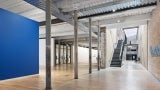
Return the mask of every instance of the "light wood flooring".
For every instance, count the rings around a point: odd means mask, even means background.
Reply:
[[[65,64],[60,66],[56,66],[52,72],[52,84],[53,90],[160,90],[160,82],[156,79],[147,71],[139,64],[132,62],[125,62],[123,66],[120,68],[109,68],[104,70],[98,71],[97,71],[95,67],[92,74],[88,74],[88,67],[84,65],[79,65],[79,79],[75,80],[74,78],[73,80],[73,66],[71,65],[67,65]],[[41,69],[39,75],[30,76],[26,77],[19,78],[10,80],[0,81],[0,90],[45,90],[45,70],[43,69]]]

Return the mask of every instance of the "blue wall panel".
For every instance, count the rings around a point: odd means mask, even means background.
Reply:
[[[34,21],[21,16],[10,12],[3,9],[0,9],[0,80],[8,79],[23,76],[37,74],[39,73],[39,26],[38,22],[36,22]]]

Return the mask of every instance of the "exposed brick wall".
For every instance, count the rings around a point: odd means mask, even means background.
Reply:
[[[152,14],[152,18],[149,25],[149,71],[154,74],[157,78],[160,78],[160,56],[158,57],[152,57],[150,53],[150,48],[151,46],[154,47],[158,45],[160,45],[160,5],[158,6],[157,7],[153,12]]]
[[[100,44],[100,48],[101,52],[100,55],[101,53],[100,57],[101,55],[101,60],[100,67],[103,69],[107,68],[106,67],[106,27],[101,27],[100,29],[101,35],[100,40],[101,40]]]

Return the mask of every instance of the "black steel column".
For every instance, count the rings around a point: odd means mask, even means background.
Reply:
[[[74,78],[77,79],[78,79],[78,23],[77,10],[74,10]]]
[[[91,18],[89,18],[89,72],[91,75],[92,71],[92,36],[91,23]]]
[[[51,90],[52,89],[51,82],[51,0],[46,0],[46,90]]]

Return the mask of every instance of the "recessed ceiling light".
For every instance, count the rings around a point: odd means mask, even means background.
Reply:
[[[112,11],[115,12],[117,10],[113,9]]]

